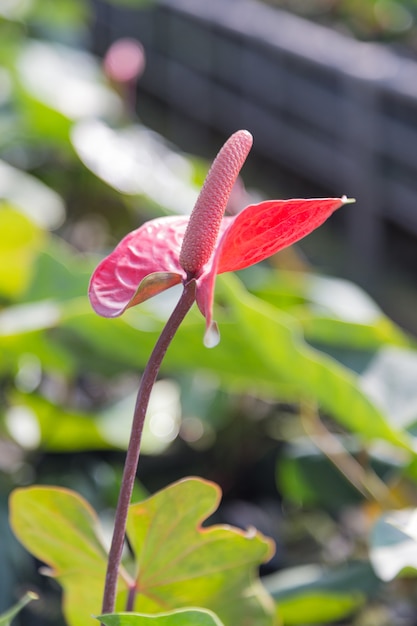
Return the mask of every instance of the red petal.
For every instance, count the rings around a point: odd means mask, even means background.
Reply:
[[[299,240],[321,225],[334,211],[346,202],[345,198],[326,198],[322,199],[297,199],[268,201],[246,207],[234,220],[219,241],[215,256],[217,260],[217,274],[239,270],[261,261]]]
[[[197,280],[196,301],[206,320],[206,345],[216,345],[210,339],[213,328],[212,314],[215,280],[217,274],[242,269],[265,259],[308,234],[320,225],[338,208],[348,201],[344,198],[327,198],[323,199],[304,199],[268,201],[246,207],[240,214],[232,218],[224,218],[222,226],[223,231],[211,260]]]
[[[90,282],[89,295],[92,306],[97,313],[105,317],[115,317],[121,315],[128,307],[133,306],[182,281],[186,275],[178,260],[184,234],[188,221],[188,217],[179,217],[164,217],[147,222],[138,229],[128,234],[118,245],[113,252],[100,263],[94,272]]]

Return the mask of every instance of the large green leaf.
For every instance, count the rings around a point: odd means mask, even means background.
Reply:
[[[409,342],[404,334],[387,318],[382,316],[372,322],[366,323],[341,320],[321,314],[314,313],[311,309],[304,309],[298,312],[297,317],[301,324],[307,340],[313,343],[325,346],[331,346],[335,345],[357,350],[374,350],[388,343],[396,345],[407,346]]]
[[[397,445],[411,449],[412,445],[405,435],[390,426],[385,416],[371,401],[361,389],[358,377],[332,359],[308,346],[303,340],[300,330],[294,319],[282,313],[274,307],[247,293],[233,275],[228,275],[227,280],[227,301],[238,324],[241,340],[249,344],[254,354],[262,358],[277,378],[288,382],[297,387],[301,395],[315,400],[321,408],[328,412],[343,425],[358,435],[367,439],[383,439]]]
[[[196,310],[190,313],[177,334],[163,363],[164,370],[192,369],[196,367],[215,372],[229,388],[244,389],[250,388],[277,398],[310,398],[348,429],[364,439],[382,439],[405,448],[413,449],[408,436],[392,427],[381,410],[373,403],[361,388],[361,382],[356,374],[333,359],[307,345],[303,340],[300,326],[294,318],[247,292],[235,276],[227,275],[218,281],[218,293],[227,307],[227,319],[218,318],[222,339],[220,345],[213,350],[203,349],[201,343],[203,329],[202,318]],[[113,360],[117,359],[136,367],[144,365],[162,327],[162,321],[144,305],[127,313],[122,319],[104,320],[84,311],[68,312],[64,325],[93,345],[98,352]]]
[[[210,611],[199,609],[187,609],[183,610],[179,610],[153,615],[147,615],[135,613],[123,613],[111,615],[102,615],[97,618],[106,626],[223,626],[217,616]]]
[[[381,310],[366,292],[352,282],[336,278],[309,273],[267,270],[263,268],[257,283],[252,290],[256,295],[277,307],[286,310],[296,317],[302,326],[306,340],[324,346],[335,346],[362,351],[375,349],[387,343],[404,346],[409,345],[409,341],[405,335]],[[249,284],[255,280],[249,276]]]
[[[97,624],[91,616],[99,612],[104,581],[107,555],[100,539],[101,532],[96,514],[86,502],[75,493],[65,489],[37,486],[15,490],[10,497],[10,520],[13,531],[24,546],[34,555],[50,567],[50,575],[55,576],[65,590],[63,603],[63,607],[68,623],[72,626],[76,626]]]
[[[195,307],[188,315],[179,330],[165,357],[162,367],[162,372],[194,371],[198,369],[213,373],[229,390],[246,391],[250,387],[254,393],[265,391],[272,397],[288,397],[291,391],[288,381],[279,380],[260,354],[256,354],[248,343],[242,340],[236,325],[226,318],[220,322],[222,341],[213,351],[203,347],[204,319]],[[147,303],[128,311],[123,317],[110,320],[98,317],[88,306],[67,306],[62,327],[70,331],[71,335],[83,340],[89,348],[90,353],[100,356],[97,366],[102,367],[104,362],[119,363],[119,367],[140,368],[144,367],[163,327],[164,319],[160,311],[165,310],[164,299],[169,291]]]
[[[175,483],[146,500],[130,507],[127,532],[134,554],[138,593],[134,609],[140,613],[153,614],[186,607],[201,607],[211,609],[228,626],[238,623],[244,626],[269,626],[273,624],[273,604],[256,576],[256,567],[271,556],[272,542],[251,528],[246,532],[222,526],[202,528],[201,524],[216,508],[220,495],[220,489],[212,483],[195,478]],[[81,497],[68,490],[49,487],[31,487],[16,490],[12,495],[10,502],[12,528],[23,545],[39,559],[47,564],[64,589],[64,612],[70,626],[83,626],[92,623],[91,615],[98,614],[104,582],[107,555],[100,538],[102,533],[95,513]],[[123,569],[119,580],[117,610],[126,604],[127,584]]]
[[[261,626],[273,623],[269,599],[255,576],[258,565],[271,557],[272,543],[253,529],[246,532],[223,526],[201,527],[202,522],[216,509],[220,496],[220,489],[212,483],[198,479],[187,479],[178,482],[143,502],[132,506],[129,512],[127,531],[135,557],[137,586],[140,592],[135,605],[135,611],[150,613],[187,606],[199,606],[211,609],[226,625]]]

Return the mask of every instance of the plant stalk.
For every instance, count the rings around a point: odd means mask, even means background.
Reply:
[[[102,614],[114,612],[117,590],[118,577],[125,537],[127,518],[130,502],[135,480],[140,451],[141,441],[146,413],[151,392],[165,354],[176,332],[195,300],[195,280],[191,280],[185,284],[182,294],[175,308],[162,331],[150,357],[142,376],[137,396],[132,425],[130,439],[127,451],[121,486],[115,516],[114,530],[108,560],[102,608]],[[129,596],[133,595],[131,590]]]

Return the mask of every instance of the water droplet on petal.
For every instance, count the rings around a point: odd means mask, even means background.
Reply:
[[[220,333],[216,322],[213,321],[207,329],[204,336],[204,343],[205,347],[210,348],[217,346],[220,341]]]

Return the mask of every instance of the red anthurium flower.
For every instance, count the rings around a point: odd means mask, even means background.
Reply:
[[[193,211],[190,217],[176,216],[159,218],[147,222],[124,238],[110,255],[101,262],[93,274],[90,284],[89,297],[95,311],[105,317],[118,317],[129,307],[134,306],[176,284],[196,280],[196,301],[206,320],[206,345],[216,345],[216,327],[212,319],[213,296],[216,275],[245,268],[265,259],[302,238],[320,225],[338,208],[348,201],[344,198],[274,200],[248,206],[234,217],[223,217],[230,193],[252,145],[252,136],[246,131],[237,131],[225,144],[214,161]]]

